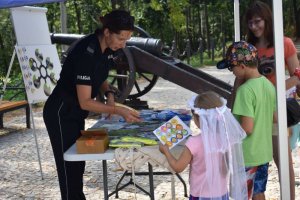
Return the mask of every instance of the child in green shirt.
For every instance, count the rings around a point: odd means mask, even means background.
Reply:
[[[233,106],[233,113],[236,117],[247,134],[247,136],[243,141],[243,149],[245,165],[247,174],[248,194],[249,199],[253,197],[254,200],[257,193],[264,197],[264,193],[268,177],[268,164],[272,159],[272,134],[273,118],[276,107],[275,103],[276,99],[275,89],[271,82],[259,73],[258,68],[258,64],[257,49],[252,45],[244,41],[238,41],[240,42],[235,42],[228,48],[225,59],[221,61],[217,64],[217,68],[221,69],[228,68],[235,75],[237,79],[241,79],[246,81],[237,89],[236,97]],[[264,176],[263,180],[258,183],[255,182],[255,176],[259,176]],[[258,184],[259,191],[253,193],[253,183]]]

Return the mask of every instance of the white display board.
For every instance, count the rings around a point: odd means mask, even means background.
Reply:
[[[17,43],[17,45],[38,45],[51,44],[51,42],[49,30],[46,16],[47,8],[23,6],[25,7],[10,8],[11,13],[11,17],[15,32]]]
[[[26,91],[27,98],[30,108],[32,119],[33,129],[39,162],[42,179],[43,179],[42,167],[40,157],[36,133],[35,132],[35,127],[33,114],[31,104],[45,101],[51,93],[57,82],[61,68],[60,62],[58,56],[56,47],[52,45],[46,16],[47,9],[38,7],[20,7],[16,8],[11,8],[11,17],[14,28],[17,43],[14,50],[8,71],[6,76],[6,80],[8,79],[16,53],[18,58]],[[5,91],[6,85],[6,81],[2,90]]]
[[[26,90],[27,97],[29,103],[36,103],[45,101],[51,93],[56,85],[61,70],[61,66],[55,45],[37,45],[27,46],[29,45],[19,46],[18,44],[15,48],[20,65]]]
[[[25,7],[10,8],[12,22],[14,27],[17,44],[15,47],[15,51],[17,55],[22,73],[28,101],[31,104],[45,101],[51,93],[54,88],[59,77],[61,66],[57,51],[56,46],[52,45],[46,16],[47,8],[23,6]]]

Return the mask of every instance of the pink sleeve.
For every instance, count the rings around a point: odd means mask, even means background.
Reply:
[[[296,54],[297,51],[295,46],[293,42],[290,38],[286,37],[284,37],[284,52],[285,62],[287,62],[287,59],[295,54]]]
[[[195,154],[197,151],[197,147],[200,145],[196,145],[197,141],[196,141],[198,136],[190,136],[185,144],[188,149],[190,150],[192,155],[196,155]]]

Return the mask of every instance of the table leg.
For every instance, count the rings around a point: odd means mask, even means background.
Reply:
[[[187,191],[187,187],[185,182],[182,178],[177,172],[176,175],[178,178],[182,183],[184,187],[184,196],[187,197],[188,197]]]
[[[174,176],[175,175],[171,174],[171,188],[172,200],[175,200],[175,181]]]
[[[115,198],[119,198],[118,192],[123,188],[120,188],[119,186],[124,178],[127,174],[128,171],[126,170],[123,174],[122,176],[118,182],[116,186],[116,187],[115,191],[111,193],[110,195],[114,194],[114,192],[116,193]],[[127,185],[126,183],[124,187],[126,187],[129,183],[130,185],[130,181]]]
[[[154,200],[155,199],[154,194],[153,175],[153,169],[151,164],[149,163],[148,162],[149,177],[150,192],[150,196],[151,200]]]
[[[108,200],[109,196],[108,198],[108,190],[107,175],[107,164],[106,160],[102,160],[103,174],[103,179],[104,195],[104,200]]]

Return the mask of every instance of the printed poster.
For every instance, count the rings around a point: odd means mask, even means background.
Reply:
[[[28,100],[29,103],[36,103],[45,101],[52,92],[57,83],[61,69],[61,66],[56,47],[55,45],[36,45],[32,46],[17,46],[15,47],[17,55],[21,69],[25,87]]]

